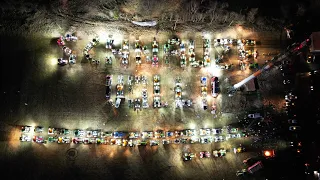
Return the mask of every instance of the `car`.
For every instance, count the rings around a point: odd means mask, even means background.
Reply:
[[[22,127],[21,128],[21,132],[24,133],[30,133],[32,128],[31,126],[24,126]]]
[[[181,138],[181,143],[184,144],[188,143],[188,138]]]
[[[183,131],[178,130],[174,131],[175,138],[176,137],[184,136],[183,135]]]
[[[57,142],[59,140],[57,139],[59,138],[50,136],[49,138],[48,136],[48,142],[51,142],[49,143],[53,142]]]
[[[117,131],[113,132],[113,137],[116,138],[124,138],[125,137],[125,133],[121,131]]]
[[[198,137],[194,136],[193,136],[189,139],[189,143],[192,144],[200,142],[200,139]]]
[[[181,139],[177,138],[173,140],[173,143],[176,144],[180,144],[181,143]]]
[[[57,44],[60,46],[64,46],[65,44],[64,38],[65,37],[61,36],[57,39]]]
[[[147,99],[148,98],[142,98],[142,108],[148,108],[149,106]]]
[[[195,157],[194,153],[189,153],[191,152],[187,153],[183,153],[183,159],[184,161],[188,161],[193,160],[191,159]]]
[[[111,137],[113,134],[113,132],[109,131],[104,131],[106,132],[101,132],[101,137],[105,138],[106,137]]]
[[[139,138],[140,136],[140,132],[129,132],[129,136],[130,140],[132,138]]]
[[[212,153],[214,157],[222,157],[226,155],[226,150],[223,148],[215,150],[214,149],[213,153]]]
[[[167,131],[165,134],[165,136],[171,138],[169,137],[174,137],[175,135],[176,134],[172,131]]]
[[[159,141],[157,140],[150,140],[150,146],[158,146],[159,145]]]
[[[203,61],[203,66],[205,66],[206,67],[210,65],[211,61],[211,60],[209,55],[205,55]]]
[[[211,93],[214,98],[215,98],[217,97],[220,90],[218,77],[212,77],[211,80]]]
[[[210,158],[211,156],[210,152],[206,151],[202,151],[199,153],[199,157],[202,158]]]
[[[145,131],[143,132],[142,132],[141,136],[143,139],[146,138],[153,138],[154,137],[153,132],[154,131]]]
[[[199,131],[201,132],[199,134],[202,136],[207,135],[205,136],[210,136],[211,134],[211,129],[209,128],[201,128]]]
[[[106,144],[106,143],[105,139],[103,139],[98,137],[97,136],[96,141],[95,143],[99,145],[100,144]]]
[[[153,54],[157,54],[159,50],[158,47],[158,42],[154,39],[153,43],[152,44],[152,50]]]
[[[177,99],[181,99],[182,93],[182,89],[180,85],[177,85],[175,88],[175,98]]]
[[[194,40],[190,39],[192,40],[189,40],[189,46],[188,44],[189,48],[190,49],[194,49],[195,47],[195,45]]]
[[[32,140],[30,136],[25,134],[22,134],[20,138],[19,137],[20,141],[25,142],[30,142]]]
[[[84,139],[81,137],[77,137],[73,138],[72,142],[76,144],[80,144],[84,142]]]
[[[170,144],[170,140],[168,139],[163,139],[162,142],[163,145],[168,144]]]
[[[214,136],[214,142],[223,142],[225,139],[223,136]]]
[[[49,127],[48,130],[48,135],[53,135],[55,131],[55,128],[53,128]]]
[[[180,62],[181,67],[185,67],[186,65],[186,57],[183,53],[183,55],[181,55]]]
[[[292,131],[297,131],[301,130],[301,127],[299,126],[289,126],[289,130]]]
[[[285,96],[285,100],[288,101],[296,100],[297,98],[298,97],[291,92],[286,95]]]
[[[165,136],[165,134],[163,130],[159,130],[155,131],[155,135],[154,133],[155,138],[164,138]]]
[[[237,128],[228,128],[228,132],[231,133],[238,133],[239,131],[239,129]]]
[[[116,140],[118,139],[110,139],[110,141],[108,143],[111,145],[115,145],[117,141]]]
[[[93,131],[89,130],[86,132],[86,137],[90,138],[93,137]]]
[[[181,102],[183,105],[183,106],[190,107],[191,107],[192,103],[193,102],[189,99],[190,100],[186,100],[182,99]]]
[[[123,84],[117,84],[116,87],[117,92],[116,95],[119,96],[123,96],[124,94],[123,88]]]
[[[143,85],[146,85],[147,83],[147,77],[143,75],[141,77],[141,81]]]
[[[134,105],[134,110],[141,110],[141,101],[138,97],[137,99],[136,97]]]
[[[160,96],[156,96],[152,99],[154,100],[153,103],[154,107],[156,107],[160,108],[161,106],[161,101]]]
[[[126,38],[124,41],[123,39],[122,48],[124,50],[129,50],[129,42]]]
[[[59,144],[63,143],[63,137],[58,137],[57,140],[58,145]]]
[[[159,75],[155,75],[153,79],[153,81],[154,87],[156,85],[160,85],[160,76]]]
[[[69,63],[71,64],[75,64],[76,62],[76,55],[72,54],[70,54],[69,59]]]
[[[125,147],[128,145],[128,140],[127,139],[123,139],[122,142],[122,146]]]
[[[34,128],[34,132],[37,133],[42,133],[44,128],[41,126],[37,126]]]
[[[207,77],[201,77],[200,80],[201,86],[207,86]]]
[[[143,139],[141,140],[137,140],[137,145],[142,146],[146,146],[148,144],[147,140]]]
[[[64,48],[62,48],[64,52],[66,55],[70,55],[72,52],[72,51],[69,47],[65,46],[62,47]]]
[[[203,39],[204,48],[210,48],[210,40],[208,39]]]
[[[131,147],[135,146],[136,145],[135,140],[134,142],[131,138],[128,142],[128,146]]]
[[[62,129],[61,132],[63,135],[67,135],[70,134],[70,130],[68,129]]]
[[[158,67],[159,60],[158,56],[154,55],[152,59],[152,66],[154,67]]]
[[[96,138],[96,137],[100,137],[101,134],[99,133],[101,133],[100,130],[93,130],[92,132],[92,136]]]
[[[147,93],[147,89],[142,89],[142,98],[147,98],[148,97]]]
[[[109,49],[113,49],[114,43],[114,39],[111,38],[113,37],[109,37],[107,40],[106,44],[106,48]]]
[[[250,46],[254,46],[256,44],[255,40],[247,39],[246,41],[245,39],[245,44]]]
[[[171,48],[169,43],[165,43],[164,46],[164,52],[165,54],[169,53]]]
[[[239,170],[236,172],[236,176],[241,177],[247,177],[245,176],[249,175],[249,173],[247,169],[241,169],[243,170]]]
[[[180,54],[184,54],[185,52],[185,45],[182,41],[180,44]]]
[[[128,56],[126,54],[122,54],[124,55],[121,57],[121,64],[123,67],[127,67],[128,65],[129,60],[128,62]]]
[[[106,93],[106,97],[109,98],[110,98],[111,91],[112,81],[112,76],[111,75],[107,75],[106,78],[106,90],[107,88]]]
[[[283,82],[284,85],[287,85],[291,83],[290,79],[284,79]]]
[[[200,143],[205,144],[212,143],[213,142],[213,138],[211,136],[208,136],[204,137],[200,137]]]
[[[201,88],[201,93],[202,97],[206,97],[207,95],[207,87],[203,86]]]
[[[62,65],[60,66],[67,65],[68,64],[68,60],[62,59],[63,58],[58,58],[58,65]]]
[[[189,57],[189,61],[192,66],[196,66],[194,64],[196,61],[195,57],[195,53],[193,52],[191,52]]]
[[[235,154],[245,152],[246,150],[247,149],[242,146],[238,146],[240,147],[233,148],[233,150]]]
[[[155,85],[154,88],[154,95],[160,95],[160,86],[159,85]]]
[[[258,118],[262,118],[261,114],[259,113],[251,113],[253,114],[248,114],[248,118],[257,119]]]
[[[237,133],[239,134],[227,134],[226,136],[226,140],[237,138],[240,138],[241,136],[241,134]],[[217,138],[217,140],[218,140],[218,139]]]
[[[203,110],[207,110],[208,106],[207,103],[207,99],[203,98],[202,101],[202,106]]]
[[[111,86],[106,86],[106,99],[109,100],[111,95]]]
[[[185,130],[183,135],[186,136],[190,136],[188,137],[195,136],[197,135],[197,131],[194,129],[187,129],[189,130]]]

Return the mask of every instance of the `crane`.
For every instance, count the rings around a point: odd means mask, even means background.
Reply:
[[[272,68],[275,63],[280,62],[286,58],[290,55],[296,53],[301,49],[307,45],[310,40],[311,39],[306,39],[306,40],[299,44],[295,43],[291,45],[283,52],[279,54],[274,57],[263,67],[246,78],[239,82],[235,84],[230,88],[228,92],[229,96],[232,96],[238,88],[239,88],[253,79],[260,75],[260,74],[265,72],[271,68]]]

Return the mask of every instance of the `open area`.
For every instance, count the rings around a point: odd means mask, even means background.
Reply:
[[[130,1],[82,2],[61,1],[48,4],[35,3],[33,7],[22,1],[19,7],[15,8],[16,2],[4,2],[1,10],[0,43],[2,57],[2,99],[0,129],[0,167],[12,179],[118,179],[264,179],[319,179],[319,152],[318,139],[314,132],[318,132],[320,121],[319,87],[318,34],[301,33],[290,25],[283,25],[277,14],[269,20],[262,15],[269,16],[266,9],[251,8],[238,12],[235,2],[229,3],[185,1],[176,1],[166,10],[170,3],[165,1],[156,9],[157,2]]]

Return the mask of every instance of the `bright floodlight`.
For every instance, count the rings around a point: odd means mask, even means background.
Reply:
[[[270,151],[266,151],[265,150],[264,155],[268,157],[272,155],[271,154]]]
[[[191,128],[189,129],[195,129],[196,125],[194,123],[190,123],[189,127]]]
[[[209,40],[211,39],[211,34],[209,33],[203,33],[203,37],[206,39],[210,39]]]
[[[209,74],[213,76],[220,77],[222,74],[222,70],[218,67],[214,65],[213,65],[209,67],[207,67],[208,74],[209,73],[211,73]]]
[[[99,30],[97,34],[101,43],[103,43],[107,42],[108,36],[107,32],[103,30]]]

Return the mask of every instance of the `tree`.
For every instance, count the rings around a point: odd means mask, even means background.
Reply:
[[[304,15],[306,11],[306,9],[304,5],[300,3],[298,4],[297,5],[297,10],[296,15],[299,16],[304,16]]]
[[[247,14],[247,21],[251,23],[254,23],[256,19],[256,17],[258,13],[258,8],[251,8],[249,12]]]

